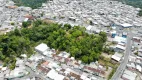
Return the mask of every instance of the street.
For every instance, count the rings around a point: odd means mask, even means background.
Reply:
[[[131,38],[132,40],[132,33],[130,32],[128,32],[127,43],[126,47],[126,51],[124,55],[124,58],[120,65],[117,69],[113,76],[112,76],[111,80],[119,80],[122,74],[126,67],[126,65],[128,62],[129,57],[131,53],[131,49],[132,43]]]

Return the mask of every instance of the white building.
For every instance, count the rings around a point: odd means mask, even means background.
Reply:
[[[90,32],[91,32],[91,28],[94,27],[90,25],[85,29]]]
[[[46,76],[48,77],[46,78],[49,78],[53,80],[64,80],[65,76],[62,75],[57,73],[54,69],[53,69],[49,71]]]
[[[123,55],[118,53],[116,53],[110,57],[112,58],[112,59],[118,62],[120,61]]]
[[[121,45],[116,45],[116,48],[121,50],[125,51],[126,47]]]
[[[6,74],[6,78],[15,78],[24,76],[28,74],[28,72],[22,68],[16,68],[13,70],[8,74]]]
[[[140,65],[136,65],[136,69],[140,72],[142,72],[142,67]]]
[[[41,44],[35,47],[35,50],[39,53],[45,55],[47,54],[47,50],[49,50],[49,48],[46,44],[42,43]]]
[[[124,38],[119,36],[114,36],[116,37],[112,40],[115,42],[120,43],[126,43],[126,38]]]
[[[135,80],[135,77],[136,79],[137,74],[131,71],[127,70],[125,70],[122,76],[123,79],[126,80]]]
[[[67,58],[71,55],[70,54],[66,52],[61,52],[58,56],[62,57]]]
[[[128,28],[132,27],[132,25],[127,23],[125,23],[120,25],[124,28]]]

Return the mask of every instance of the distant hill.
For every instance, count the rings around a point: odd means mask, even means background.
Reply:
[[[136,7],[138,7],[142,9],[142,0],[114,0],[117,1],[121,1],[121,2],[126,4],[129,5]]]
[[[141,8],[142,9],[142,0],[116,0],[114,1],[119,1],[128,5],[130,5],[137,8]],[[141,9],[138,14],[140,16],[142,16],[142,11]]]
[[[21,6],[25,6],[30,7],[34,9],[40,7],[41,7],[42,3],[44,3],[48,1],[49,0],[11,0],[13,1],[17,4],[15,5]]]

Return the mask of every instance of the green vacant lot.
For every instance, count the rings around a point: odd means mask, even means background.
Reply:
[[[0,60],[4,61],[6,65],[7,63],[11,64],[13,65],[9,65],[13,70],[14,66],[14,65],[16,61],[15,57],[20,57],[21,54],[26,54],[29,56],[33,54],[34,52],[34,47],[43,42],[44,43],[45,43],[51,48],[53,48],[59,51],[64,51],[68,52],[74,57],[77,59],[81,60],[85,63],[89,63],[98,60],[103,50],[104,43],[106,42],[107,38],[106,34],[105,32],[101,32],[98,34],[89,34],[85,32],[87,30],[83,27],[77,26],[72,27],[71,25],[67,24],[63,25],[55,23],[46,23],[42,21],[39,20],[32,23],[32,27],[30,28],[24,28],[20,30],[16,29],[15,30],[10,32],[5,35],[0,35],[0,43],[1,41],[0,48]]]

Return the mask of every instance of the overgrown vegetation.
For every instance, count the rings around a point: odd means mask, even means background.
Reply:
[[[30,7],[34,9],[35,9],[42,6],[42,3],[44,3],[48,1],[49,0],[13,0],[16,4],[18,6],[25,6]]]
[[[31,25],[32,21],[28,21],[26,22],[22,22],[22,26],[25,28],[26,28]]]
[[[140,10],[138,14],[140,16],[142,16],[142,10]]]
[[[113,76],[116,71],[117,68],[113,68],[111,72],[108,77],[108,80],[110,80],[112,76]]]
[[[11,67],[13,70],[13,67],[16,61],[15,57],[20,57],[21,54],[27,54],[28,56],[33,54],[34,48],[36,46],[42,42],[46,43],[50,48],[54,48],[57,50],[62,51],[66,51],[70,53],[71,55],[72,56],[83,61],[85,63],[90,63],[90,62],[98,60],[98,59],[100,55],[103,50],[103,46],[107,39],[106,33],[102,32],[101,32],[98,34],[89,34],[85,32],[85,28],[84,27],[76,26],[72,27],[71,25],[67,24],[66,23],[63,27],[61,24],[53,23],[46,23],[42,21],[38,20],[32,23],[33,28],[24,28],[25,26],[21,30],[15,29],[15,30],[10,32],[5,35],[0,35],[0,43],[1,41],[0,48],[0,60],[4,61],[6,65],[11,64],[12,64]]]

